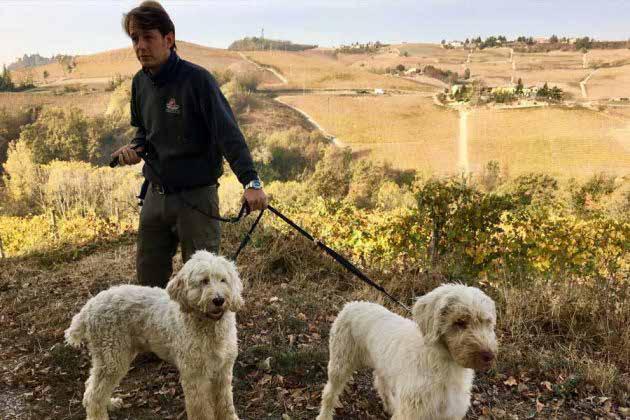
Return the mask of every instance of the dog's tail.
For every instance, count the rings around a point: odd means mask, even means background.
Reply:
[[[85,323],[86,309],[85,306],[81,311],[74,316],[72,320],[69,328],[65,330],[64,334],[66,343],[71,346],[76,348],[80,348],[86,337],[86,327]]]

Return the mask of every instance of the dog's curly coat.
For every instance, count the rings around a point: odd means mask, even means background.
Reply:
[[[397,420],[438,419],[460,419],[464,417],[470,404],[470,393],[474,374],[473,369],[488,369],[492,363],[497,349],[495,333],[496,315],[494,302],[479,289],[457,284],[447,284],[439,287],[418,299],[413,308],[413,321],[399,316],[376,304],[365,302],[351,302],[346,305],[333,323],[330,335],[330,358],[328,368],[328,381],[323,392],[321,408],[318,420],[331,420],[341,392],[354,371],[362,367],[374,368],[374,384],[383,402],[385,410]]]
[[[78,348],[84,342],[91,353],[92,365],[83,400],[89,420],[108,420],[107,408],[120,402],[110,398],[112,391],[126,374],[133,359],[140,352],[152,351],[162,359],[172,363],[178,368],[185,396],[188,418],[196,420],[233,420],[238,418],[234,409],[232,393],[232,369],[238,352],[235,313],[242,305],[242,284],[234,264],[224,258],[205,251],[197,251],[169,282],[166,289],[129,285],[115,286],[90,299],[74,318],[65,333],[67,343]]]

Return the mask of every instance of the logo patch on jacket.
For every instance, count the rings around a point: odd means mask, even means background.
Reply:
[[[166,112],[174,114],[180,114],[180,107],[181,106],[176,103],[175,98],[170,98],[172,99],[169,99],[166,105]]]

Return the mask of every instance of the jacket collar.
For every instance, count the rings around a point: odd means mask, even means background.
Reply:
[[[160,68],[156,74],[151,74],[147,68],[143,68],[144,73],[147,75],[154,85],[161,86],[165,84],[173,79],[176,72],[177,66],[180,60],[179,56],[177,55],[175,51],[171,51],[168,60]]]

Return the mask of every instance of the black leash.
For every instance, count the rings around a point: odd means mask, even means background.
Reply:
[[[181,193],[181,191],[174,191],[182,202],[194,210],[211,219],[227,223],[237,223],[250,212],[248,204],[244,201],[237,216],[225,218],[213,215],[206,212],[186,199]],[[152,171],[164,188],[164,183],[159,171],[157,171],[147,158],[147,153],[144,151],[138,151],[137,148],[142,146],[135,146],[131,148],[134,149],[138,155]],[[117,156],[110,161],[109,166],[113,168],[119,165],[119,157]]]
[[[255,221],[252,225],[249,230],[244,237],[239,246],[233,257],[233,261],[236,261],[240,253],[245,247],[251,239],[251,235],[257,226],[261,219],[265,210],[263,210],[265,209],[261,210]]]
[[[365,283],[374,288],[382,293],[409,313],[411,313],[410,309],[387,292],[383,287],[372,280],[344,257],[311,235],[298,225],[272,206],[268,204],[267,209],[316,245],[341,265]],[[185,204],[209,218],[228,223],[236,223],[249,213],[248,203],[244,201],[237,217],[224,218],[208,214],[187,200],[178,192],[178,196]],[[259,214],[242,241],[234,255],[233,259],[235,262],[240,253],[250,241],[252,233],[258,225],[264,213],[264,208]],[[159,174],[146,158],[146,152],[139,152],[135,151],[145,162],[161,182],[163,182]],[[118,165],[118,157],[115,157],[110,163],[110,167],[114,167]]]
[[[278,217],[288,224],[309,240],[313,242],[321,249],[334,259],[341,265],[365,283],[379,291],[410,314],[411,310],[405,305],[396,299],[385,290],[385,288],[375,282],[368,277],[344,257],[311,235],[298,225],[272,206],[268,204],[267,208]]]

